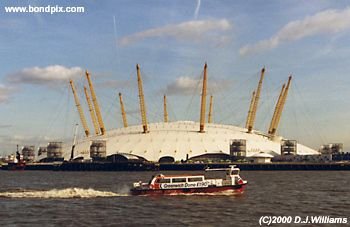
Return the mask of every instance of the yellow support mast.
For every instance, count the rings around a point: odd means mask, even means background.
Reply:
[[[208,118],[208,123],[212,123],[212,118],[213,104],[213,97],[211,94],[210,99],[209,109]]]
[[[167,105],[166,95],[165,94],[163,99],[164,111],[164,122],[167,123],[168,122],[168,118]]]
[[[207,63],[205,63],[204,67],[203,84],[202,89],[201,104],[200,121],[200,128],[199,132],[202,133],[204,133],[205,120],[206,106],[206,99],[207,81]]]
[[[89,135],[89,130],[84,113],[80,104],[79,98],[78,98],[76,90],[74,84],[73,80],[71,80],[69,81],[71,86],[75,101],[78,112],[82,123],[82,125],[84,129],[86,137],[90,136]]]
[[[249,123],[251,118],[252,112],[253,107],[255,98],[255,91],[253,91],[251,100],[249,108],[247,117],[246,122],[246,126],[245,126],[248,130]]]
[[[89,86],[92,98],[92,100],[96,114],[99,126],[100,126],[101,134],[102,135],[106,134],[105,133],[105,129],[104,124],[101,113],[98,102],[96,96],[94,88],[89,74],[87,70],[86,73],[86,77],[88,81]]]
[[[91,118],[94,127],[95,133],[97,136],[100,133],[100,129],[99,129],[97,121],[95,112],[92,105],[91,100],[88,94],[87,88],[84,85],[84,91],[85,95],[88,105]]]
[[[139,98],[141,114],[143,129],[143,133],[148,133],[148,127],[147,123],[146,108],[144,98],[143,88],[142,81],[139,64],[136,65],[137,73],[138,84]]]
[[[275,122],[270,135],[274,136],[276,133],[281,117],[287,97],[291,82],[292,76],[289,76],[288,80],[287,85],[283,94],[280,106],[277,113]]]
[[[265,72],[265,68],[264,67],[261,71],[261,75],[260,78],[256,92],[253,104],[253,106],[250,118],[249,119],[248,129],[248,133],[251,133],[253,129],[255,121],[257,109],[258,108],[258,104],[260,97],[261,90],[264,77]]]
[[[128,127],[127,119],[125,110],[123,101],[122,96],[121,92],[120,94],[119,92],[119,98],[121,109],[122,116],[123,122],[123,124],[125,128]]]
[[[278,113],[281,103],[284,91],[285,91],[285,84],[283,84],[278,100],[276,104],[272,119],[269,127],[268,134],[272,136],[272,130],[274,127]]]

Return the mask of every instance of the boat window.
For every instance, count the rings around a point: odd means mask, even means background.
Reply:
[[[232,170],[231,175],[238,175],[239,174],[239,170]]]
[[[170,183],[170,178],[163,178],[161,179],[160,179],[159,183]]]
[[[188,182],[192,182],[203,181],[203,178],[201,177],[191,177],[193,178],[188,178]]]
[[[160,183],[160,180],[162,179],[158,178],[155,180],[155,183]]]
[[[172,183],[175,183],[186,182],[186,178],[173,178],[172,181]]]

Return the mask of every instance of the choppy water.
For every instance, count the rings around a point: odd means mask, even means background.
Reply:
[[[34,171],[0,171],[0,214],[1,226],[56,226],[60,225],[73,226],[200,226],[258,226],[259,218],[263,215],[283,215],[292,216],[323,215],[335,217],[347,217],[350,222],[350,172],[327,172],[323,171],[315,172],[290,171],[286,172],[242,172],[242,176],[250,182],[243,194],[235,195],[227,193],[216,195],[183,195],[161,196],[132,196],[128,194],[131,183],[140,180],[147,181],[155,172],[68,172]]]

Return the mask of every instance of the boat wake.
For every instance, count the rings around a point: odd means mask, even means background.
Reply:
[[[43,198],[47,199],[54,198],[62,199],[75,198],[85,198],[108,197],[113,197],[128,196],[128,194],[117,193],[108,191],[103,191],[95,190],[91,188],[87,189],[81,188],[67,188],[66,189],[62,189],[40,190],[27,190],[7,192],[0,192],[0,197],[13,198]]]

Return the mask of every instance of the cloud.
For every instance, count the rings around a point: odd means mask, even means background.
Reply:
[[[173,38],[179,41],[186,41],[195,42],[202,41],[209,38],[214,41],[219,40],[221,36],[228,36],[221,33],[226,32],[230,30],[232,27],[231,23],[227,19],[216,20],[212,19],[210,20],[194,20],[185,22],[178,24],[167,25],[162,27],[150,29],[133,34],[125,36],[120,39],[120,44],[124,46],[141,41],[148,38],[166,38]]]
[[[197,93],[200,89],[200,81],[189,77],[182,77],[178,78],[172,83],[168,85],[167,85],[165,93],[169,95],[180,95],[178,94],[185,95],[191,95],[196,92]]]
[[[245,55],[260,52],[265,50],[272,49],[280,45],[280,44],[298,40],[303,38],[320,34],[331,34],[343,31],[350,28],[350,8],[347,8],[343,10],[328,10],[320,12],[312,16],[309,16],[301,20],[292,21],[287,24],[274,35],[270,39],[262,40],[255,44],[250,44],[242,47],[239,51],[241,55]]]
[[[173,82],[167,85],[167,86],[164,93],[168,95],[187,95],[200,94],[202,88],[202,84],[201,80],[195,79],[188,77],[184,76],[178,78]],[[232,81],[226,80],[221,80],[215,79],[217,80],[212,80],[208,81],[208,93],[216,93],[224,90],[230,86],[231,82]]]
[[[53,84],[59,82],[66,82],[71,79],[84,75],[84,70],[79,67],[74,67],[68,68],[64,66],[58,65],[52,65],[43,68],[39,67],[25,68],[17,72],[7,75],[7,81],[11,83],[34,84],[40,85],[44,85]]]
[[[7,101],[9,97],[12,92],[13,89],[10,87],[6,87],[5,85],[1,84],[0,85],[0,103],[6,102]]]

